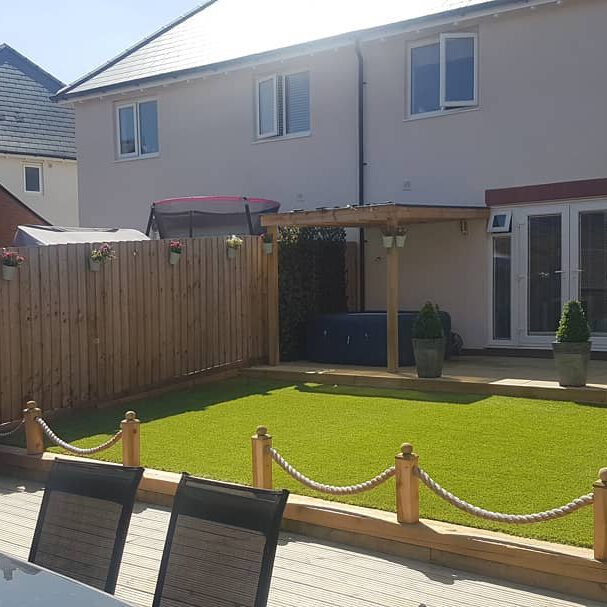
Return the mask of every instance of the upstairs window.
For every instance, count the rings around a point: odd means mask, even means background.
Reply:
[[[409,50],[409,111],[411,115],[438,113],[460,108],[469,107],[477,105],[477,82],[478,50],[477,35],[472,33],[451,33],[441,35],[438,40],[427,41],[412,45]]]
[[[310,129],[310,108],[309,75],[308,71],[289,74],[272,76],[259,80],[256,87],[256,115],[257,125],[256,132],[257,138],[262,139],[309,133]]]
[[[121,105],[117,107],[117,145],[119,158],[144,157],[158,154],[159,150],[157,111],[157,101],[149,100]]]
[[[39,165],[24,165],[24,191],[28,193],[42,193],[42,167]]]

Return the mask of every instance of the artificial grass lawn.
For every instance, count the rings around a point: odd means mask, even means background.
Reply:
[[[420,458],[420,465],[451,492],[483,508],[512,513],[528,513],[556,507],[591,490],[599,468],[607,464],[605,436],[606,409],[599,406],[529,399],[381,390],[311,384],[288,385],[244,378],[216,383],[116,407],[88,411],[51,421],[53,429],[63,438],[81,447],[95,446],[115,432],[125,409],[134,408],[142,422],[142,464],[148,467],[246,483],[251,483],[250,437],[258,424],[266,424],[274,438],[274,446],[300,471],[318,481],[338,485],[362,482],[391,465],[401,442],[412,442]],[[554,522],[520,526],[496,524],[469,516],[434,496],[421,486],[421,513],[423,517],[564,543],[590,547],[592,543],[592,511],[590,507]],[[340,501],[387,510],[395,509],[394,480],[358,496],[341,497]],[[302,494],[324,497],[301,486],[274,465],[274,485]],[[104,459],[120,461],[120,445],[98,456]]]

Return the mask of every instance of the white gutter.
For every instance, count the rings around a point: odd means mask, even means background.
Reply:
[[[279,61],[284,61],[329,50],[343,48],[356,43],[356,38],[364,42],[392,37],[412,32],[417,34],[427,30],[456,25],[518,11],[533,10],[546,6],[560,6],[567,0],[529,0],[526,4],[505,6],[475,11],[460,18],[454,18],[453,15],[425,23],[410,24],[404,23],[400,26],[396,23],[378,27],[373,29],[390,29],[390,31],[350,32],[339,35],[343,40],[322,40],[299,44],[291,50],[287,49],[282,52],[278,49],[260,53],[261,57],[252,56],[249,60],[245,56],[240,62],[238,58],[225,61],[229,64],[222,68],[220,64],[200,67],[198,71],[187,75],[175,76],[168,74],[164,77],[160,76],[149,82],[130,86],[126,82],[124,87],[102,92],[92,91],[88,94],[79,95],[75,98],[58,100],[58,105],[71,105],[90,100],[100,100],[107,97],[118,97],[155,88],[162,88],[175,83],[184,83],[217,75],[226,75],[231,72]],[[314,50],[302,51],[301,46],[314,43]]]

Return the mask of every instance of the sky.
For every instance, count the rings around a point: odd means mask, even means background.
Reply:
[[[65,83],[69,83],[110,59],[140,40],[191,9],[202,4],[202,0],[30,0],[0,0],[0,43],[8,44]]]

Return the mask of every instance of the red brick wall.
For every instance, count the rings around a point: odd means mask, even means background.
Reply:
[[[19,201],[6,189],[0,186],[0,247],[11,246],[18,225],[28,224],[29,225],[49,225],[49,223],[43,219]]]

